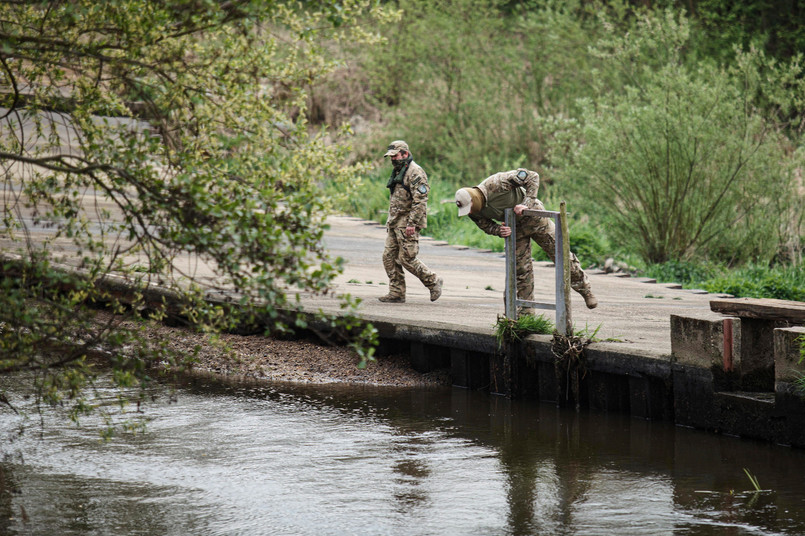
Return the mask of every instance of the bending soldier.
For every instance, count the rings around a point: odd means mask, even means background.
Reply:
[[[534,240],[547,254],[555,262],[555,231],[552,219],[523,215],[525,209],[544,210],[544,206],[537,197],[539,185],[539,176],[536,172],[524,169],[519,169],[495,174],[487,178],[477,186],[459,189],[455,195],[459,216],[469,215],[470,219],[483,231],[494,236],[506,237],[511,235],[511,228],[503,224],[505,209],[512,208],[516,216],[516,271],[518,299],[533,301],[534,289],[533,271],[530,240]],[[582,269],[576,255],[570,253],[571,287],[583,297],[586,305],[591,310],[599,304],[591,291],[589,279]],[[520,312],[524,314],[534,314],[533,309],[527,308]]]

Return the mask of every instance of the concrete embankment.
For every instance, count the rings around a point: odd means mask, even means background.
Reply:
[[[503,309],[504,262],[500,254],[423,239],[419,257],[445,279],[444,294],[437,302],[428,302],[426,289],[408,274],[406,304],[382,304],[375,299],[387,290],[380,260],[385,230],[372,222],[343,217],[330,219],[331,227],[325,238],[330,251],[347,259],[347,267],[337,290],[362,298],[360,313],[380,330],[382,351],[410,353],[413,366],[422,371],[449,365],[454,385],[517,397],[626,413],[642,418],[669,420],[680,425],[805,447],[805,408],[796,382],[805,369],[798,361],[803,322],[796,314],[786,320],[757,318],[712,312],[711,303],[730,297],[650,280],[592,271],[588,274],[600,304],[595,310],[587,310],[578,294],[572,294],[572,317],[575,331],[595,332],[599,340],[586,348],[582,364],[558,363],[548,336],[532,336],[502,352],[498,349],[492,328]],[[550,262],[534,264],[536,300],[553,302],[554,270]],[[309,310],[337,311],[331,299],[307,296],[303,301]],[[805,304],[789,303],[787,307],[797,309]]]
[[[491,329],[485,331],[442,323],[390,321],[386,318],[365,316],[378,329],[381,341],[378,353],[409,353],[413,369],[423,373],[448,367],[454,387],[485,390],[492,394],[569,406],[629,414],[637,418],[669,421],[681,425],[732,435],[805,448],[805,405],[793,383],[799,348],[794,340],[805,333],[801,326],[775,329],[776,353],[781,376],[770,390],[750,391],[743,390],[740,372],[734,362],[732,371],[726,375],[720,365],[704,361],[713,355],[706,346],[699,346],[697,359],[690,352],[702,339],[697,331],[680,332],[673,346],[681,348],[679,355],[642,351],[618,342],[598,342],[588,345],[579,359],[559,359],[553,351],[552,336],[533,335],[500,348]]]

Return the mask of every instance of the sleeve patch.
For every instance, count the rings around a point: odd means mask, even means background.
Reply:
[[[424,195],[425,194],[427,193],[427,189],[426,185],[422,184],[424,185],[420,185],[417,189],[419,193]]]

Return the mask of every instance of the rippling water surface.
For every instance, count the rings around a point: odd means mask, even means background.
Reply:
[[[19,439],[2,442],[4,458],[0,466],[0,534],[99,535],[566,535],[805,534],[805,451],[714,435],[616,415],[560,410],[550,405],[513,402],[487,394],[456,389],[433,390],[391,389],[333,386],[259,386],[194,379],[180,385],[174,404],[164,399],[146,410],[152,419],[145,434],[120,435],[105,443],[98,440],[101,423],[86,419],[81,428],[48,419],[43,429],[33,422]],[[0,420],[4,434],[10,438],[20,419],[2,412]],[[764,491],[755,492],[743,468],[756,477]]]

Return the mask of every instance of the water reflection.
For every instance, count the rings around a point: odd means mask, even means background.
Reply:
[[[396,511],[401,514],[419,508],[425,508],[428,503],[428,497],[423,485],[425,481],[431,474],[427,454],[430,441],[427,437],[411,437],[401,436],[392,448],[392,456],[394,460],[392,469],[397,475],[393,482],[395,486],[394,498],[398,503]]]
[[[98,423],[85,423],[81,430],[48,422],[42,442],[29,432],[17,441],[4,443],[0,475],[0,534],[340,534],[503,534],[805,534],[805,452],[612,415],[560,410],[548,405],[521,403],[466,390],[417,390],[332,386],[229,385],[210,379],[183,380],[176,404],[151,407],[153,418],[145,435],[118,437],[106,444],[97,441]],[[770,492],[754,493],[742,468],[747,467]],[[0,422],[7,433],[16,426],[17,418],[5,414]]]

